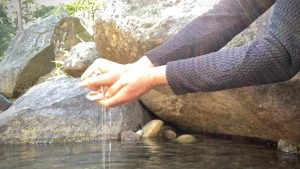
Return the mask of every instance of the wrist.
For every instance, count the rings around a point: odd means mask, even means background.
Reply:
[[[153,63],[151,61],[147,56],[144,56],[142,57],[137,61],[132,64],[132,66],[133,68],[137,67],[137,68],[141,67],[145,68],[147,67],[149,68],[154,67]]]
[[[149,68],[149,74],[151,81],[151,83],[154,85],[152,86],[168,85],[168,83],[166,75],[166,65],[157,67]]]

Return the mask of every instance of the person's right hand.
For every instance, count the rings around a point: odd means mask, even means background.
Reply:
[[[116,82],[125,72],[131,69],[135,69],[137,70],[140,68],[147,68],[154,67],[154,66],[150,60],[145,56],[139,59],[139,60],[132,64],[125,64],[127,65],[120,64],[110,61],[109,60],[100,58],[93,62],[93,64],[82,74],[81,78],[82,82],[81,83],[83,87],[88,88],[95,91],[99,90],[101,86],[110,86]],[[100,76],[94,76],[92,75],[99,73],[97,72],[102,72],[104,73]]]

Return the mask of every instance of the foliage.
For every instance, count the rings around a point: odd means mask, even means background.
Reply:
[[[12,21],[10,19],[7,15],[5,11],[5,7],[2,5],[0,5],[0,39],[0,61],[2,60],[4,53],[5,52],[12,37],[16,31],[16,29],[13,25]]]
[[[99,9],[102,4],[102,1],[100,0],[76,0],[75,2],[65,5],[65,8],[69,15],[71,15],[71,16],[75,14],[75,12],[80,11],[88,11],[93,13],[95,10]]]

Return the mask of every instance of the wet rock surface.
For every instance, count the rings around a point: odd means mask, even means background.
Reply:
[[[149,121],[149,115],[142,108],[138,101],[125,106],[109,109],[104,108],[95,102],[89,101],[85,95],[89,92],[78,85],[79,79],[64,77],[56,77],[36,86],[32,87],[28,92],[21,97],[7,110],[0,114],[0,142],[6,144],[34,143],[77,142],[98,140],[117,139],[123,130],[132,130],[134,131],[138,129]]]

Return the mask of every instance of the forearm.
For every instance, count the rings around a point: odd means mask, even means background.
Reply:
[[[217,51],[227,43],[237,34],[243,30],[272,5],[276,0],[237,0],[223,0],[211,10],[195,19],[187,25],[169,40],[163,44],[145,54],[155,66],[164,65],[168,62],[202,55]]]
[[[292,58],[288,51],[275,38],[269,37],[267,38],[256,41],[246,46],[239,47],[213,53],[199,57],[178,61],[171,62],[167,64],[167,69],[166,74],[170,85],[175,94],[182,94],[196,92],[207,92],[256,85],[267,84],[279,82],[287,80],[293,77],[300,70],[299,58],[293,57]]]

